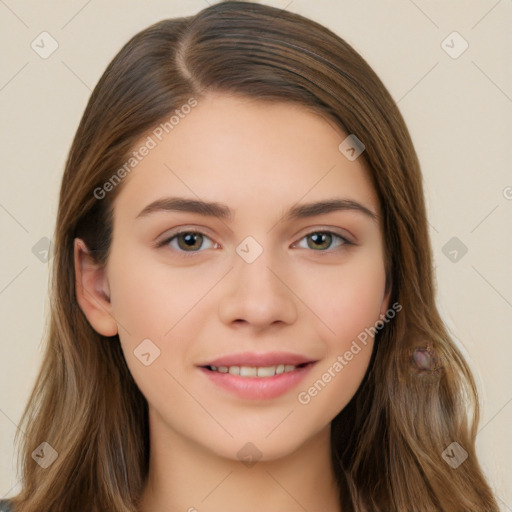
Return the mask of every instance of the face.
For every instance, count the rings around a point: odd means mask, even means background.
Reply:
[[[111,253],[101,281],[106,297],[103,307],[83,306],[93,327],[107,336],[118,332],[127,365],[149,405],[151,423],[172,438],[179,438],[223,457],[238,459],[241,447],[250,441],[261,453],[262,460],[271,460],[292,452],[325,430],[355,393],[367,369],[374,341],[371,330],[387,311],[383,243],[378,217],[379,205],[362,158],[350,161],[337,148],[347,136],[330,121],[301,107],[285,103],[271,104],[223,95],[206,96],[161,140],[150,133],[156,144],[126,178],[114,204],[114,223]],[[188,201],[200,201],[215,203],[198,211]],[[171,198],[187,201],[168,201],[165,209],[149,204]],[[146,134],[134,150],[148,140]],[[328,202],[315,208],[307,205]]]

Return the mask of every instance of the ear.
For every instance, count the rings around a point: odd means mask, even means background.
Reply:
[[[76,297],[79,305],[93,328],[100,334],[108,337],[116,335],[118,332],[117,324],[112,313],[112,309],[110,301],[110,291],[104,266],[100,265],[91,257],[86,245],[80,238],[74,238],[74,257],[75,277]]]
[[[381,315],[385,315],[389,308],[389,301],[391,293],[391,288],[385,295],[382,302],[381,307],[380,313]]]

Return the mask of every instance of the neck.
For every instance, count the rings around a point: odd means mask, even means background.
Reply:
[[[286,512],[310,510],[321,510],[325,512],[341,512],[337,487],[332,468],[330,450],[330,424],[292,453],[273,460],[265,460],[265,454],[258,460],[234,460],[222,457],[169,429],[159,417],[150,414],[151,445],[149,471],[140,506],[140,512],[167,512],[171,510],[191,512],[241,512],[261,512]],[[247,453],[251,453],[251,448],[247,448]]]

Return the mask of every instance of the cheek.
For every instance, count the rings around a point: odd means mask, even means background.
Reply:
[[[362,254],[346,265],[339,266],[335,272],[326,273],[321,282],[317,279],[313,282],[306,281],[304,294],[311,297],[311,308],[320,319],[326,355],[303,386],[298,396],[298,401],[310,411],[322,411],[326,418],[333,418],[350,401],[362,381],[370,360],[373,346],[376,323],[380,318],[385,286],[385,274],[383,261],[373,256],[379,252],[368,251],[368,254]],[[319,289],[319,282],[326,283]]]
[[[160,339],[163,343],[171,336],[169,332],[185,318],[206,293],[216,277],[211,275],[204,279],[200,278],[192,267],[178,269],[157,262],[145,253],[141,253],[122,258],[113,256],[109,280],[111,284],[111,299],[114,316],[124,328],[120,328],[120,335],[134,343],[145,338]]]
[[[204,310],[205,296],[219,278],[216,272],[209,272],[205,276],[192,267],[178,269],[162,264],[158,264],[142,252],[124,251],[128,256],[119,257],[123,251],[112,252],[109,275],[112,309],[119,327],[119,336],[126,362],[134,379],[142,392],[150,402],[158,402],[160,396],[165,397],[164,403],[168,403],[169,398],[178,398],[182,392],[177,382],[183,382],[191,363],[192,340],[198,336],[203,324],[196,319],[206,317]]]
[[[367,370],[374,345],[375,323],[379,319],[381,295],[359,279],[357,288],[331,295],[333,301],[324,317],[324,322],[333,331],[323,337],[325,348],[325,356],[316,366],[297,394],[297,400],[304,408],[304,414],[322,418],[325,423],[329,422],[345,407],[355,394]]]
[[[326,270],[324,276],[318,276],[313,280],[305,280],[305,296],[311,297],[311,307],[318,316],[325,326],[329,327],[329,350],[341,350],[368,327],[373,326],[378,319],[381,311],[385,287],[385,273],[383,261],[373,255],[371,250],[366,254],[362,253],[346,264]]]

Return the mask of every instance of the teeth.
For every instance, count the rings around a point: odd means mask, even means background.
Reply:
[[[259,367],[254,369],[257,370],[257,376],[260,377],[270,377],[275,375],[276,373],[276,369],[278,369],[274,366],[270,366],[272,367]]]
[[[289,365],[279,364],[279,365],[264,367],[235,366],[226,367],[222,366],[217,367],[212,365],[209,366],[211,370],[223,373],[229,373],[233,375],[237,375],[243,377],[271,377],[275,375],[290,372],[296,369],[296,365]]]
[[[254,377],[258,376],[258,368],[254,367],[245,367],[243,366],[239,368],[239,375],[243,377]]]

